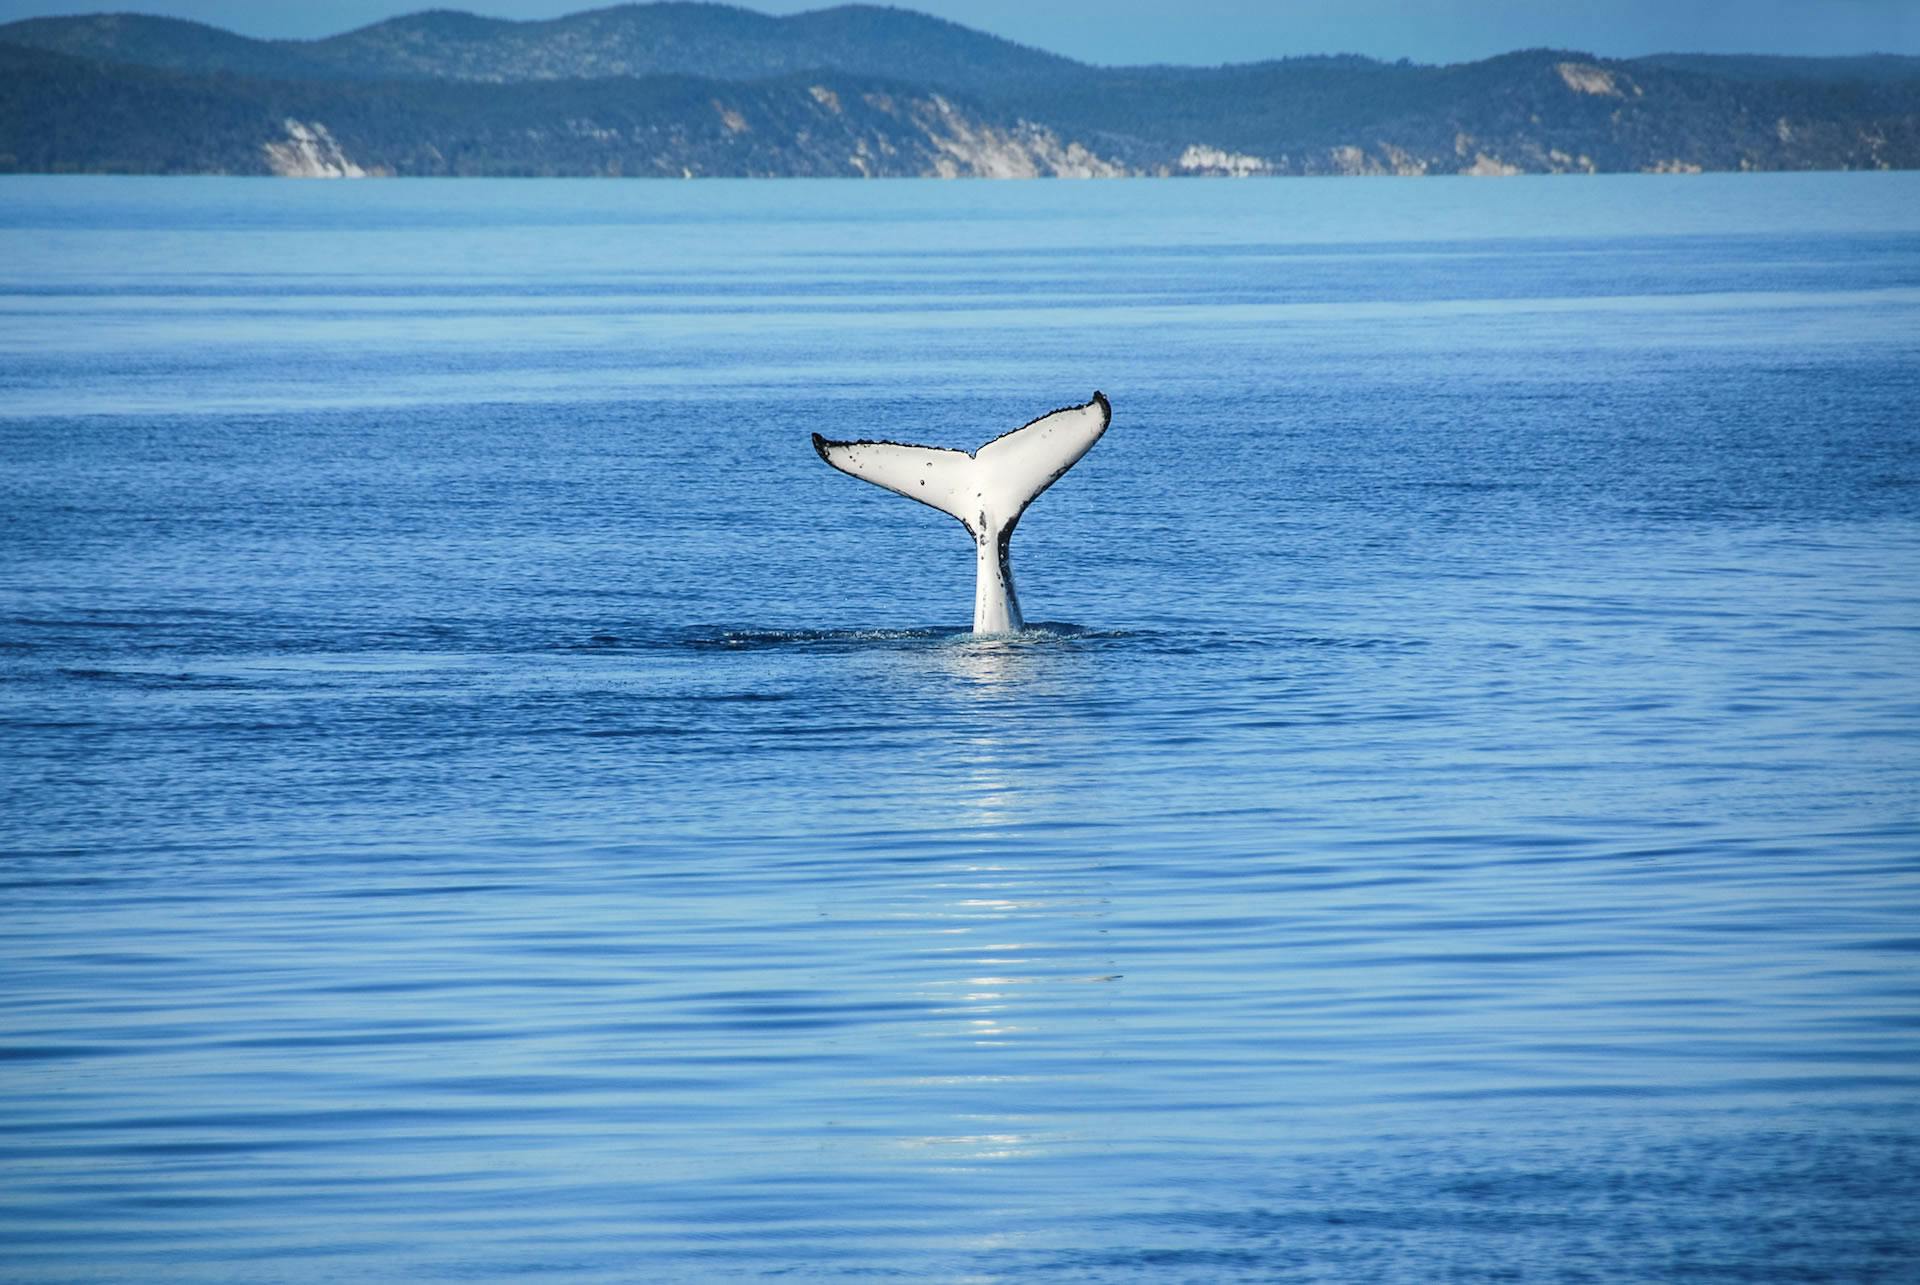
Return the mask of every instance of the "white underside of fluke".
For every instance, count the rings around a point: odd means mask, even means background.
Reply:
[[[1110,404],[1098,391],[1087,404],[1054,411],[969,452],[883,441],[832,441],[814,433],[814,449],[832,467],[931,506],[960,520],[976,544],[977,576],[973,632],[1006,634],[1024,627],[1010,566],[1009,544],[1017,522],[1033,500],[1055,482],[1097,442],[1110,423]]]

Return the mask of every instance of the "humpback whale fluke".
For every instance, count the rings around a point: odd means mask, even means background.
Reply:
[[[1008,633],[1024,627],[1010,569],[1009,542],[1025,509],[1094,446],[1109,425],[1112,410],[1104,395],[1096,391],[1087,404],[1057,410],[992,440],[972,452],[883,441],[831,441],[815,433],[812,439],[819,456],[834,468],[926,504],[960,520],[976,542],[977,578],[973,628],[975,633]]]

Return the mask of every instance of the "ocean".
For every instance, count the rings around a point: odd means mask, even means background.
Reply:
[[[127,1281],[904,1279],[961,1281],[1920,1280],[1920,178],[1917,174],[1080,182],[0,180],[0,1278]],[[1028,632],[972,638],[973,547],[957,523],[823,466],[809,434],[970,447],[1102,390],[1113,428],[1023,519],[1012,552]]]

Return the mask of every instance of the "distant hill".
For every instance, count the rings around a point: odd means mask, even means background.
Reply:
[[[0,26],[0,42],[99,61],[173,71],[282,79],[332,75],[324,64],[308,58],[295,42],[258,41],[200,23],[138,14],[101,14],[29,19]]]
[[[201,24],[135,14],[33,19],[0,26],[0,41],[87,58],[181,71],[282,79],[523,81],[678,75],[745,81],[813,70],[832,70],[955,89],[1028,82],[1085,70],[1081,64],[911,11],[856,4],[780,18],[718,3],[624,4],[546,21],[516,22],[445,10],[422,11],[317,41],[256,41]]]
[[[474,82],[353,82],[277,81],[186,75],[0,45],[0,172],[459,176],[964,176],[1117,175],[1124,172],[1041,128],[999,112],[904,85],[835,73],[734,83],[676,76],[530,82],[509,88]]]
[[[717,4],[624,5],[542,22],[508,22],[447,11],[422,12],[317,41],[257,41],[196,23],[132,15],[37,19],[0,26],[0,171],[452,175],[1110,175],[1410,174],[1920,168],[1920,59],[1878,55],[1833,59],[1674,54],[1614,61],[1572,51],[1532,50],[1446,67],[1329,56],[1210,68],[1089,66],[908,11],[857,5],[780,18]]]
[[[1910,168],[1920,165],[1920,77],[1904,81],[1809,77],[1762,81],[1554,50],[1531,50],[1450,66],[1388,64],[1355,57],[1294,59],[1208,70],[1117,69],[1035,90],[1013,90],[999,101],[1062,132],[1149,168],[1179,161],[1195,143],[1236,157],[1240,173],[1503,173]]]

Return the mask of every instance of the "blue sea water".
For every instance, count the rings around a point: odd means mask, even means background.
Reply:
[[[908,1279],[969,1281],[1920,1280],[1920,174],[1073,184],[0,179],[0,1276],[10,1280]],[[1013,549],[1030,634],[971,639],[972,547],[952,520],[829,471],[809,433],[975,444],[1099,388],[1115,408],[1108,437],[1026,515]]]

